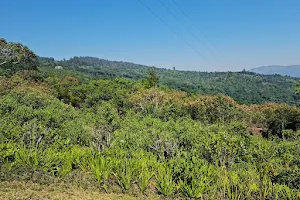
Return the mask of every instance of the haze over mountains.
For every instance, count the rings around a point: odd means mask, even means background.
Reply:
[[[269,75],[278,74],[283,76],[300,77],[300,65],[281,66],[279,66],[281,65],[273,65],[269,66],[264,66],[256,68],[251,69],[248,71],[252,72],[265,75]]]

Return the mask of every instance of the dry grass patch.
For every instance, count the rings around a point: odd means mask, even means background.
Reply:
[[[141,199],[145,199],[145,196],[137,197],[130,196],[125,194],[109,194],[97,191],[87,190],[81,188],[66,184],[60,183],[62,184],[42,185],[30,182],[21,182],[0,182],[0,200],[28,200],[26,199],[35,200],[79,200],[113,200],[118,199],[122,200]],[[160,199],[157,197],[149,197],[146,199]]]

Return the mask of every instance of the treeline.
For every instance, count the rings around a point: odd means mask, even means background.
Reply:
[[[44,62],[44,59],[40,59],[41,66],[53,68],[58,65],[63,67],[65,69],[86,74],[87,75],[103,79],[121,77],[128,78],[134,80],[142,80],[146,78],[149,70],[154,69],[160,78],[160,86],[164,85],[174,89],[196,94],[211,95],[223,94],[231,97],[239,103],[248,104],[262,104],[266,102],[285,103],[291,105],[295,105],[297,101],[294,91],[295,84],[300,79],[280,76],[278,75],[260,75],[253,73],[244,71],[242,72],[204,72],[182,71],[172,70],[168,69],[152,68],[146,66],[125,62],[110,61],[91,57],[74,57],[69,60],[61,61],[54,61],[54,59],[49,62]]]

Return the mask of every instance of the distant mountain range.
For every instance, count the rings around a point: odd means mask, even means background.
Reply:
[[[265,75],[271,75],[278,74],[283,76],[300,77],[300,65],[282,66],[276,65],[272,65],[274,66],[264,66],[256,68],[254,68],[248,71],[252,72]]]

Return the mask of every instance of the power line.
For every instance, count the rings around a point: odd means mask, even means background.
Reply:
[[[206,44],[201,41],[196,35],[195,33],[194,35],[194,32],[190,30],[188,26],[181,20],[178,18],[176,14],[173,14],[175,13],[171,11],[162,0],[158,0],[163,7],[178,21],[179,21],[191,36],[195,38],[200,44],[204,46],[211,55],[214,56],[213,54],[206,45]]]
[[[207,34],[203,34],[205,33],[197,27],[195,28],[199,31],[197,32],[200,32],[203,37],[208,41],[211,46],[212,46],[219,52],[218,48],[214,45],[206,35]],[[190,21],[192,21],[191,19],[186,13],[178,4],[175,0],[172,0],[173,2],[176,6],[186,18]]]
[[[143,5],[144,6],[158,19],[170,30],[187,45],[196,53],[200,56],[201,56],[201,58],[207,61],[208,63],[209,61],[204,57],[203,56],[203,55],[188,42],[182,37],[178,34],[177,34],[175,30],[168,25],[163,19],[156,14],[155,13],[154,11],[141,0],[139,0]]]

